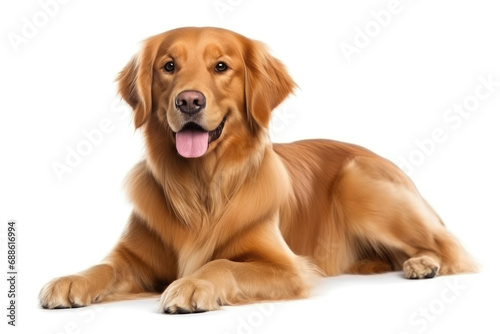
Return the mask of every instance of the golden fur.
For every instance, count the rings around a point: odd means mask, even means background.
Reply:
[[[72,307],[144,293],[161,293],[161,310],[167,313],[197,312],[216,309],[223,305],[305,297],[316,276],[349,273],[367,274],[402,269],[406,278],[423,278],[474,270],[474,266],[455,239],[446,229],[438,216],[420,195],[411,181],[392,163],[361,147],[329,140],[314,140],[285,144],[271,144],[267,131],[271,111],[291,93],[295,85],[280,61],[271,56],[262,44],[226,30],[214,28],[180,28],[152,37],[144,42],[141,50],[126,66],[118,76],[119,92],[134,110],[134,124],[144,132],[147,151],[145,160],[136,165],[128,178],[128,192],[134,208],[127,226],[117,245],[102,263],[79,274],[56,279],[48,283],[40,293],[41,306],[48,308]],[[176,152],[175,132],[180,131],[187,120],[175,106],[174,98],[184,90],[196,90],[206,95],[206,106],[197,121],[204,129],[211,130],[223,125],[221,137],[209,143],[208,151],[199,158],[186,159]],[[218,73],[213,69],[222,60],[230,68]],[[166,72],[164,64],[175,60],[175,71]]]

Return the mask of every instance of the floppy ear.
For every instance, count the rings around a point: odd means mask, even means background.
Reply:
[[[122,97],[134,110],[134,124],[136,129],[142,126],[146,121],[151,112],[152,104],[152,95],[153,65],[156,47],[148,45],[146,42],[140,52],[132,58],[119,74],[117,78],[119,92]]]
[[[293,91],[296,86],[283,64],[277,59],[270,55],[267,49],[262,43],[255,41],[249,41],[245,55],[245,99],[247,116],[253,133],[259,127],[267,128],[271,115],[272,110],[276,107]]]

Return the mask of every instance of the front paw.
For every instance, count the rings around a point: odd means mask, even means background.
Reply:
[[[160,306],[162,311],[169,314],[173,314],[196,313],[219,309],[222,302],[216,291],[216,287],[213,283],[206,280],[187,277],[174,281],[164,292],[161,297]]]
[[[86,306],[100,299],[100,295],[91,292],[91,282],[85,277],[78,275],[72,275],[55,279],[46,284],[42,289],[39,295],[40,305],[44,308],[52,309],[57,308],[73,308]]]

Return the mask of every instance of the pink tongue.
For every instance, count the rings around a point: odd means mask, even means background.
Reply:
[[[176,146],[178,153],[182,156],[186,158],[196,158],[201,156],[207,151],[208,147],[208,141],[209,133],[205,131],[184,130],[177,133],[176,136]]]

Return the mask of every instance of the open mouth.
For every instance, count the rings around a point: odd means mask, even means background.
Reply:
[[[217,140],[221,135],[228,115],[226,114],[220,124],[214,130],[208,131],[203,128],[195,122],[189,122],[184,125],[181,130],[175,133],[176,143],[176,148],[179,154],[186,158],[195,158],[200,157],[206,153],[211,142]]]

